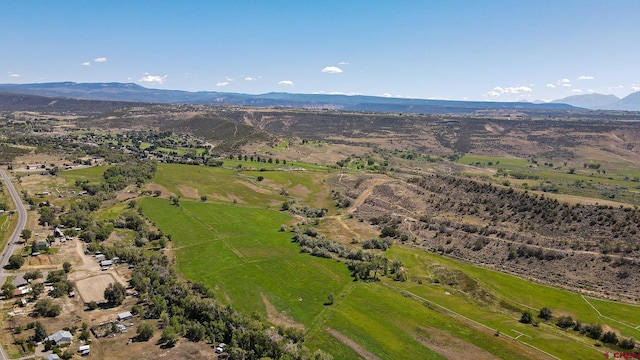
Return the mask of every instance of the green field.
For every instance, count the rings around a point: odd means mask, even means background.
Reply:
[[[144,214],[172,238],[178,270],[191,280],[205,282],[234,307],[249,313],[256,311],[275,323],[305,326],[308,347],[325,349],[341,359],[358,359],[362,356],[327,331],[333,329],[380,358],[423,359],[450,357],[454,348],[477,347],[475,351],[486,351],[500,358],[539,358],[544,351],[560,358],[597,358],[605,347],[595,347],[595,342],[572,331],[563,331],[552,323],[542,323],[537,327],[519,323],[519,310],[530,309],[535,315],[542,306],[552,308],[555,315],[569,315],[586,323],[600,323],[619,330],[623,336],[640,338],[635,319],[640,319],[639,307],[582,297],[578,294],[533,283],[511,276],[408,247],[396,245],[385,253],[386,258],[403,261],[411,280],[405,282],[395,282],[385,278],[379,283],[354,282],[344,263],[300,253],[299,246],[291,241],[292,233],[278,231],[282,224],[292,225],[292,218],[272,204],[283,201],[278,189],[306,188],[307,193],[301,199],[314,197],[323,192],[315,173],[270,171],[236,171],[232,169],[160,164],[154,182],[178,194],[187,186],[202,194],[211,194],[242,199],[236,203],[212,200],[207,202],[181,200],[178,207],[163,198],[143,198],[138,203]],[[461,282],[473,285],[472,290],[434,282],[438,268],[456,272]],[[336,295],[333,305],[324,305],[329,294]],[[438,346],[444,337],[449,345],[444,349]],[[108,211],[101,215],[106,219],[114,216]],[[509,309],[502,308],[501,302],[511,304]],[[257,176],[265,176],[263,181],[257,181]],[[493,336],[496,329],[502,336]]]
[[[180,208],[170,205],[169,201],[155,198],[147,198],[139,202],[145,215],[158,224],[164,232],[171,234],[176,250],[178,269],[193,281],[203,281],[213,288],[220,288],[235,306],[248,312],[258,310],[267,315],[262,296],[266,296],[278,311],[283,311],[297,322],[308,325],[322,309],[328,294],[337,292],[351,280],[346,268],[341,263],[300,254],[298,245],[291,242],[291,233],[279,231],[280,226],[290,221],[289,215],[276,211],[235,206],[200,203],[183,201]]]

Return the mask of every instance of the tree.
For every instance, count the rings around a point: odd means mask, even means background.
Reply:
[[[546,307],[542,307],[544,308],[541,308],[539,313],[538,316],[540,318],[548,321],[552,316],[552,310]]]
[[[90,301],[87,305],[88,309],[90,310],[94,310],[98,308],[98,303],[97,305],[96,301],[91,300],[93,301]]]
[[[333,304],[335,299],[333,293],[330,293],[327,298],[327,301],[323,304],[326,305],[331,305]]]
[[[29,281],[35,279],[42,278],[43,276],[42,272],[39,270],[36,270],[32,271],[27,271],[23,276],[25,280]]]
[[[527,324],[531,323],[532,321],[532,313],[529,311],[527,310],[523,312],[519,321],[522,323]]]
[[[10,256],[8,263],[8,268],[11,269],[18,269],[23,265],[25,260],[24,259],[20,254],[15,254]]]
[[[180,200],[178,196],[172,195],[170,196],[170,200],[173,206],[179,206],[179,202]]]
[[[32,287],[31,295],[34,300],[38,298],[40,294],[42,294],[44,291],[45,287],[44,283],[35,283],[37,284],[33,284]]]
[[[71,263],[66,261],[66,262],[63,263],[63,269],[65,273],[69,273],[70,272],[72,268],[72,264]]]
[[[574,322],[571,316],[560,316],[557,320],[556,325],[561,328],[566,329],[574,325]]]
[[[13,291],[17,288],[10,282],[6,282],[2,287],[2,293],[5,298],[11,298]]]
[[[30,239],[32,235],[32,231],[29,229],[23,229],[21,232],[21,236],[25,241],[26,242]]]
[[[633,337],[629,337],[631,338],[625,338],[620,340],[619,342],[619,346],[624,349],[634,349],[635,347],[635,341]]]
[[[61,306],[54,303],[52,299],[48,298],[44,298],[37,301],[35,305],[35,309],[36,313],[40,316],[51,317],[55,317],[59,315],[61,311]]]
[[[593,339],[598,339],[601,337],[603,330],[601,325],[599,324],[594,324],[589,327],[589,328],[587,336],[588,336]]]
[[[201,202],[206,202],[208,199],[209,198],[205,195],[202,195],[200,198]]]
[[[142,322],[137,326],[136,331],[137,336],[139,341],[147,341],[153,336],[155,329],[152,323],[148,322]]]
[[[161,340],[167,347],[174,347],[178,340],[178,337],[176,333],[174,328],[170,326],[170,327],[165,328],[162,333]]]
[[[110,283],[104,291],[104,296],[107,301],[112,305],[116,306],[122,304],[125,298],[126,291],[123,285],[117,282],[115,283]]]
[[[617,334],[611,331],[608,331],[602,335],[602,342],[611,344],[615,345],[619,343],[618,342]]]
[[[34,326],[35,332],[33,338],[34,341],[37,342],[43,341],[48,335],[47,336],[47,331],[45,327],[39,322],[41,321],[36,321]]]

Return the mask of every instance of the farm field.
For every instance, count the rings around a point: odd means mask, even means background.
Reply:
[[[636,338],[640,337],[640,329],[636,329],[640,324],[631,319],[640,319],[640,307],[633,305],[585,297],[579,294],[535,283],[510,275],[476,266],[427,252],[418,252],[408,247],[396,246],[387,251],[388,256],[401,259],[410,270],[410,274],[416,279],[424,279],[424,284],[431,278],[430,285],[412,285],[407,282],[400,286],[408,291],[425,297],[437,303],[450,307],[457,312],[477,315],[478,301],[445,284],[433,284],[433,268],[444,267],[461,271],[473,281],[477,281],[495,302],[505,301],[524,310],[528,309],[535,313],[543,307],[551,308],[555,315],[567,315],[586,323],[605,323],[619,330],[623,336]],[[495,316],[503,316],[504,309],[497,309]],[[497,327],[498,325],[494,318],[489,320]],[[454,295],[442,295],[448,290]],[[509,317],[517,322],[513,315]]]
[[[514,309],[531,310],[535,315],[541,307],[551,307],[555,315],[569,315],[584,322],[608,324],[626,337],[640,337],[632,322],[640,313],[635,306],[583,298],[578,294],[529,282],[516,277],[482,268],[409,247],[397,245],[386,251],[384,256],[405,263],[410,281],[394,282],[383,277],[380,283],[353,282],[345,264],[300,253],[299,246],[291,241],[292,233],[279,231],[281,225],[292,226],[293,218],[272,206],[261,206],[260,195],[270,200],[274,195],[266,191],[258,196],[247,195],[248,189],[228,180],[236,174],[234,170],[161,164],[154,180],[155,184],[179,191],[176,178],[189,178],[193,188],[229,194],[239,191],[238,198],[247,199],[246,203],[180,201],[179,206],[173,206],[168,199],[147,197],[137,203],[145,215],[172,238],[178,270],[191,280],[205,282],[234,307],[247,312],[256,311],[274,323],[306,329],[309,347],[327,349],[338,358],[353,359],[369,356],[384,358],[438,358],[464,355],[459,349],[473,349],[487,358],[541,358],[546,352],[562,359],[576,354],[583,358],[596,358],[604,347],[594,347],[595,341],[571,331],[563,331],[552,323],[535,326],[518,323],[519,315]],[[278,172],[243,172],[242,176],[249,178],[264,174],[263,182],[276,184],[263,189],[275,190],[298,185],[323,193],[311,176]],[[431,281],[443,269],[474,285],[472,294],[455,286]],[[325,306],[329,294],[335,295],[335,303]],[[213,176],[220,180],[212,184],[205,181]],[[501,301],[510,304],[510,309],[502,308]]]

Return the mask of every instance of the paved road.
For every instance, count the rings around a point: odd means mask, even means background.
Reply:
[[[4,181],[5,185],[8,190],[15,205],[18,217],[18,221],[17,225],[0,257],[0,279],[4,270],[4,266],[8,263],[8,259],[13,253],[17,245],[21,232],[24,228],[27,220],[27,215],[26,210],[18,193],[4,170],[0,170],[0,176]],[[9,360],[4,351],[4,348],[0,345],[0,360]]]

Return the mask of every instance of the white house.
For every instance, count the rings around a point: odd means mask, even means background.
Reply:
[[[53,342],[57,345],[63,344],[66,343],[71,343],[73,339],[73,335],[68,331],[64,330],[59,330],[45,339],[45,342],[49,342],[49,341]]]

